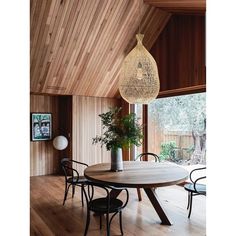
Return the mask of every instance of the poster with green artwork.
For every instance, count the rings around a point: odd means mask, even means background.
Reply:
[[[50,113],[31,113],[31,141],[35,141],[50,140],[52,139],[52,114]]]

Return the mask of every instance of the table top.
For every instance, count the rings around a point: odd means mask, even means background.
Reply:
[[[124,161],[124,170],[119,172],[114,172],[110,171],[110,163],[103,163],[90,166],[86,168],[84,174],[87,179],[101,183],[108,184],[118,187],[143,188],[160,187],[178,184],[185,181],[188,177],[188,171],[181,167],[175,164],[165,162],[161,163],[142,161]]]

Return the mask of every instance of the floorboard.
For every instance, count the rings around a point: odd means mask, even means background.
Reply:
[[[160,200],[168,216],[174,225],[169,226],[161,225],[160,220],[143,190],[141,190],[143,200],[139,203],[136,189],[129,189],[130,199],[127,206],[123,211],[123,225],[124,235],[129,236],[191,236],[202,236],[206,235],[206,227],[205,206],[206,200],[205,196],[195,196],[193,200],[193,206],[191,218],[187,217],[188,213],[186,209],[187,201],[187,192],[180,186],[172,186],[168,187],[163,187],[156,190]],[[80,188],[77,188],[74,198],[71,197],[71,192],[69,192],[67,201],[64,206],[62,205],[64,193],[64,176],[45,176],[31,177],[30,182],[30,236],[49,236],[53,235],[60,236],[75,236],[83,235],[84,227],[86,219],[86,207],[82,207],[81,201]],[[97,236],[105,235],[105,226],[100,232],[99,227],[99,217],[92,215],[89,229],[88,236]],[[119,230],[118,217],[115,217],[112,223],[111,230],[111,235],[121,235]],[[101,196],[101,193],[97,192],[97,196]]]

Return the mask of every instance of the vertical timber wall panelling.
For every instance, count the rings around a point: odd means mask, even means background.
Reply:
[[[205,64],[205,15],[173,15],[152,48],[151,53],[157,62],[160,76],[160,91],[170,90],[202,85],[206,85]]]
[[[72,126],[73,130],[72,139],[73,139],[72,156],[73,160],[75,160],[86,163],[89,165],[105,162],[110,162],[110,152],[106,151],[105,147],[101,148],[100,144],[92,145],[92,138],[96,136],[102,134],[102,129],[101,120],[98,115],[108,111],[110,107],[119,106],[121,105],[119,99],[105,98],[86,97],[80,96],[73,96],[72,103]]]
[[[52,140],[48,141],[44,141],[30,142],[30,175],[32,176],[45,175],[50,174],[57,173],[59,167],[58,162],[57,151],[53,147]],[[48,96],[34,95],[30,95],[30,112],[52,112],[52,135],[54,135],[58,128],[58,100],[57,96]]]
[[[68,145],[66,149],[57,152],[60,160],[65,157],[72,159],[72,96],[58,96],[58,102],[59,106],[58,111],[59,111],[58,122],[59,123],[57,133],[54,135],[62,135],[66,137],[68,141]],[[60,167],[60,171],[62,171],[61,169]]]
[[[123,99],[121,99],[121,105],[122,109],[121,114],[123,116],[130,114],[131,110],[131,108],[130,104]],[[131,150],[129,149],[122,149],[122,156],[124,161],[130,161],[131,159]]]

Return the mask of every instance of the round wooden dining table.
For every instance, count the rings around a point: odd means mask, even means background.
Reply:
[[[86,168],[84,174],[86,178],[92,181],[100,183],[117,187],[136,188],[143,188],[147,195],[154,208],[161,220],[161,223],[165,225],[172,225],[171,220],[167,216],[162,206],[154,188],[168,186],[178,184],[185,181],[188,177],[189,173],[183,168],[175,164],[171,163],[161,162],[161,163],[142,161],[124,161],[124,170],[117,172],[110,171],[111,163],[103,163],[90,166]],[[112,194],[114,198],[119,195],[120,191],[118,190],[113,190]]]

